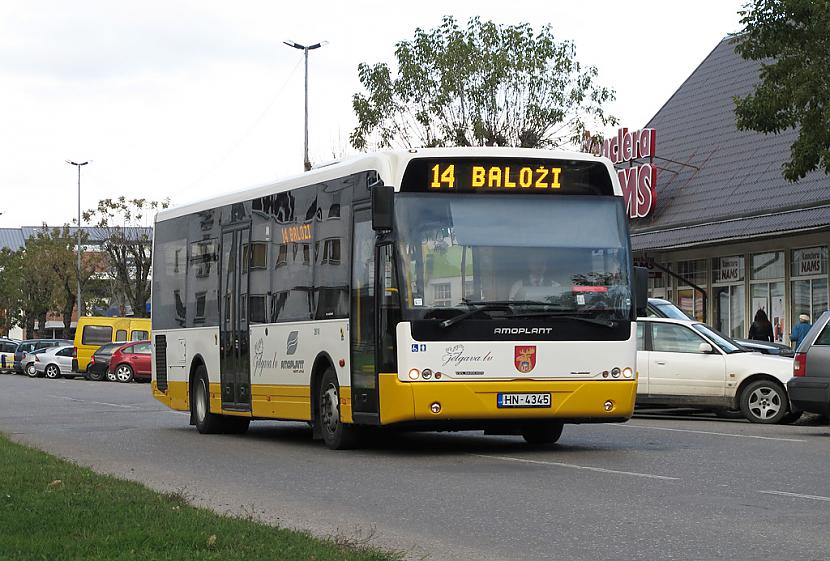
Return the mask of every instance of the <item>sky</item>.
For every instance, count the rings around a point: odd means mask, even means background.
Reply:
[[[740,30],[738,11],[744,0],[657,1],[647,0],[576,2],[552,0],[498,2],[421,0],[412,3],[357,0],[334,2],[311,0],[299,3],[245,0],[217,2],[208,0],[76,1],[12,0],[0,5],[0,227],[68,223],[78,215],[77,169],[65,160],[88,161],[81,174],[81,205],[84,210],[96,207],[99,200],[124,195],[181,204],[303,173],[303,52],[282,44],[288,39],[304,44],[329,41],[309,55],[309,150],[312,163],[325,162],[352,153],[347,140],[357,121],[351,107],[352,94],[362,91],[356,72],[359,62],[394,64],[394,43],[411,38],[416,28],[436,28],[445,14],[464,22],[473,15],[508,26],[526,22],[536,29],[549,23],[557,39],[574,41],[579,62],[598,67],[598,82],[616,90],[616,101],[607,107],[624,127],[641,128],[725,35]]]

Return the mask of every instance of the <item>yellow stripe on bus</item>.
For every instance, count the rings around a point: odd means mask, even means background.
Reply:
[[[308,386],[288,385],[253,384],[251,388],[251,413],[225,410],[221,410],[221,388],[219,383],[210,383],[210,407],[212,412],[220,412],[227,415],[306,421],[310,421],[311,410],[310,399],[310,391]],[[166,392],[159,391],[154,380],[152,387],[154,397],[172,409],[183,411],[189,411],[188,383],[181,381],[170,381]],[[340,387],[341,415],[344,422],[352,423],[351,387]]]

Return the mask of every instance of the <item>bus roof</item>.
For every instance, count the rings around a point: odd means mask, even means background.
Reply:
[[[410,160],[418,158],[487,156],[488,157],[513,157],[558,159],[603,162],[609,170],[615,194],[621,197],[622,193],[616,172],[610,160],[589,153],[522,148],[488,147],[454,147],[450,148],[422,148],[406,150],[377,152],[364,154],[277,181],[223,194],[207,199],[172,207],[161,211],[156,216],[156,222],[167,220],[242,201],[254,199],[304,186],[336,179],[345,176],[364,171],[377,171],[386,184],[391,184],[398,190],[405,170]]]

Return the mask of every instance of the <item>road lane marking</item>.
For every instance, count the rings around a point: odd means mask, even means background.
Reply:
[[[830,502],[830,497],[819,496],[785,492],[781,491],[775,491],[769,490],[771,491],[758,491],[763,494],[784,496],[787,497],[807,499],[811,500],[826,501]]]
[[[678,480],[681,478],[644,473],[623,471],[597,467],[579,465],[567,463],[546,461],[512,457],[477,454],[469,454],[476,457],[506,461],[543,465],[598,472],[639,477],[662,480]]]
[[[630,424],[626,425],[622,424],[608,424],[605,426],[621,428],[634,428],[652,430],[658,430],[699,434],[734,437],[777,441],[796,442],[806,442],[806,440],[789,438],[748,435],[697,430],[647,426]]]
[[[110,406],[120,408],[135,409],[139,409],[139,407],[128,405],[110,403],[79,399],[66,396],[61,396],[50,395],[46,396],[58,399],[62,399],[75,402],[95,404]]]

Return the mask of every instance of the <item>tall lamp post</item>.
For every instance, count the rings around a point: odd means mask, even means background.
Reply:
[[[305,105],[304,144],[304,167],[305,171],[309,171],[311,168],[308,152],[308,52],[311,50],[317,49],[327,44],[327,40],[322,42],[307,46],[299,44],[293,41],[289,40],[284,42],[284,44],[297,49],[303,50],[305,59]]]
[[[81,253],[82,249],[81,242],[81,201],[80,197],[81,179],[81,167],[90,163],[90,161],[76,162],[67,160],[66,162],[77,167],[78,175],[78,211],[77,234],[77,295],[78,315],[79,319],[84,313],[81,289]]]

